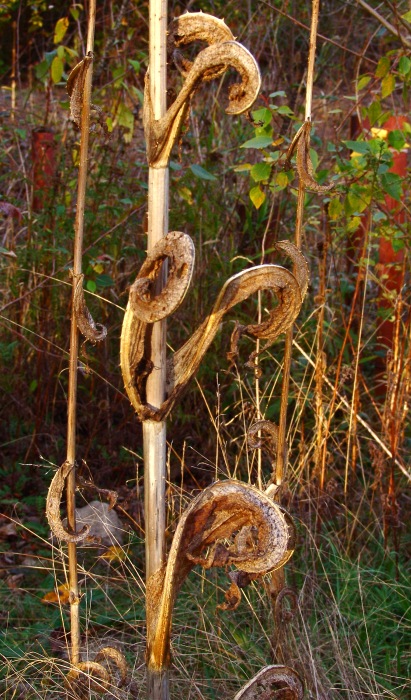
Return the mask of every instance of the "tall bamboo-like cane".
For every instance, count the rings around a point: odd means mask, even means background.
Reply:
[[[144,420],[143,425],[146,549],[146,580],[163,566],[165,555],[165,533],[166,517],[165,494],[166,462],[166,421]],[[151,0],[149,4],[149,91],[154,119],[159,120],[165,115],[167,107],[166,102],[167,63],[166,52],[167,18],[167,0]],[[149,166],[148,201],[148,233],[147,252],[149,253],[160,239],[166,235],[168,226],[169,176],[167,163],[159,167]],[[165,394],[166,340],[166,319],[157,322],[152,326],[151,361],[154,369],[147,381],[146,394],[148,403],[156,408],[161,407]],[[148,697],[154,700],[166,700],[168,696],[168,683],[167,672],[155,674],[148,671]],[[157,283],[158,287],[162,287],[166,270],[163,270],[163,274]]]

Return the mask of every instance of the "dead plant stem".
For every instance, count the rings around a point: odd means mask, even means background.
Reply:
[[[90,111],[92,76],[92,63],[85,78],[82,107],[80,151],[77,204],[76,212],[73,263],[73,274],[72,301],[74,297],[75,281],[82,270],[82,255],[88,152]],[[79,334],[74,309],[72,302],[69,368],[67,432],[67,461],[74,465],[76,461],[76,429],[77,385]],[[80,659],[80,636],[79,599],[76,543],[68,543],[68,556],[70,599],[71,637],[71,664],[77,664]],[[74,467],[67,478],[66,496],[67,500],[67,521],[68,527],[71,531],[76,532],[75,502],[76,476]],[[96,0],[90,0],[87,43],[87,53],[93,52],[96,8]]]
[[[143,421],[144,474],[146,541],[146,575],[147,579],[161,568],[165,560],[165,533],[166,519],[165,496],[166,472],[166,421],[159,421]],[[167,0],[151,0],[149,4],[149,87],[154,120],[162,118],[166,114],[167,64],[166,47],[167,25]],[[148,236],[147,251],[150,252],[154,246],[168,231],[168,202],[169,182],[168,167],[149,167],[148,211]],[[157,408],[161,406],[165,396],[166,342],[166,320],[153,323],[151,342],[151,360],[154,369],[148,379],[146,389],[147,403]],[[168,675],[166,670],[158,672],[148,669],[147,692],[149,700],[167,700],[169,693]],[[163,275],[159,282],[160,288],[165,283],[167,271],[163,264]],[[147,600],[145,605],[149,606],[153,603]]]

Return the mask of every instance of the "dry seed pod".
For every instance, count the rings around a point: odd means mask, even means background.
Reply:
[[[117,649],[113,647],[104,647],[98,651],[95,658],[95,662],[104,662],[108,663],[113,662],[117,668],[120,677],[119,680],[118,687],[121,687],[126,682],[127,676],[127,664],[124,655]]]
[[[187,14],[172,23],[169,47],[185,45],[198,40],[207,41],[210,45],[201,50],[193,62],[176,59],[185,77],[184,83],[178,96],[161,119],[155,120],[150,96],[148,71],[146,75],[143,116],[147,147],[147,157],[150,166],[160,168],[167,166],[172,148],[178,136],[188,110],[191,98],[202,82],[210,80],[222,74],[231,65],[239,74],[242,81],[231,86],[229,90],[229,104],[225,111],[229,114],[240,114],[250,109],[258,94],[261,82],[259,70],[255,60],[248,50],[236,41],[231,40],[232,34],[221,21],[202,13],[194,13],[194,17]]]
[[[82,274],[74,275],[73,271],[70,272],[73,278],[73,283],[75,286],[73,300],[74,310],[77,326],[79,330],[86,339],[93,343],[99,342],[105,339],[107,335],[107,328],[103,325],[95,322],[85,302],[83,284],[84,275]]]
[[[77,533],[71,533],[65,530],[60,515],[60,508],[62,495],[66,479],[75,465],[66,460],[62,466],[58,469],[51,482],[48,492],[46,502],[46,516],[53,534],[59,539],[67,542],[78,543],[86,538],[90,530],[90,526],[86,525]]]
[[[263,449],[267,454],[271,460],[275,459],[277,453],[278,435],[278,428],[276,424],[268,420],[258,420],[248,429],[247,436],[247,440],[248,446],[252,449]]]
[[[304,685],[300,677],[295,670],[287,666],[279,665],[272,665],[264,668],[237,693],[234,700],[270,700],[277,697],[286,698],[289,700],[302,700],[304,693]],[[282,692],[281,695],[277,696],[277,692]]]
[[[93,60],[93,53],[89,52],[72,70],[68,76],[66,88],[70,99],[70,106],[71,118],[80,129],[82,107],[84,88],[87,72],[91,67]]]
[[[321,185],[315,180],[313,167],[310,154],[310,136],[312,125],[311,121],[306,121],[302,126],[296,147],[297,149],[297,169],[300,180],[306,188],[321,193],[325,193],[331,190],[334,184],[325,185]]]
[[[172,614],[175,600],[183,581],[196,564],[207,567],[235,565],[240,571],[255,577],[282,567],[292,555],[295,538],[295,531],[291,518],[276,504],[264,494],[252,486],[233,480],[214,483],[205,489],[189,504],[179,522],[174,536],[166,566],[151,576],[147,584],[147,597],[148,665],[152,671],[161,671],[169,663],[169,644]],[[238,603],[239,581],[232,579],[235,586],[231,590],[233,607]]]
[[[158,410],[145,404],[145,383],[153,368],[150,362],[150,338],[149,325],[145,318],[159,319],[159,310],[162,318],[172,312],[184,295],[191,272],[189,263],[192,247],[191,243],[186,256],[176,255],[170,268],[168,281],[160,295],[161,303],[157,304],[156,298],[149,299],[149,294],[154,287],[154,280],[150,277],[150,283],[146,282],[147,275],[161,268],[156,262],[156,254],[161,261],[164,257],[163,249],[156,246],[142,275],[138,275],[138,280],[143,280],[142,286],[136,290],[133,306],[129,302],[124,318],[121,339],[121,367],[126,391],[140,420],[146,419],[161,420],[165,419],[197,370],[205,353],[212,342],[224,316],[231,308],[259,290],[271,290],[277,297],[279,303],[264,322],[238,327],[237,340],[244,333],[272,342],[276,337],[287,329],[297,316],[302,302],[299,283],[292,273],[278,265],[262,265],[243,271],[232,277],[225,283],[210,313],[192,336],[167,362],[167,398]],[[188,246],[189,237],[178,234],[179,244]],[[172,292],[169,309],[166,305],[169,290],[179,289],[178,293]],[[179,269],[185,271],[181,275],[184,285],[177,278]],[[177,263],[180,259],[185,261],[180,268]],[[141,312],[136,307],[138,295]],[[150,315],[151,305],[155,311]]]
[[[111,683],[109,672],[99,663],[94,661],[78,662],[70,671],[67,675],[65,681],[65,687],[69,690],[74,691],[77,697],[86,700],[89,698],[90,690],[101,694],[106,692],[110,689]]]
[[[195,13],[188,12],[172,20],[168,28],[168,38],[167,45],[168,53],[183,76],[186,77],[194,63],[184,58],[178,49],[198,41],[205,42],[209,45],[235,40],[235,38],[225,22],[211,15],[205,14],[201,12]],[[204,74],[203,80],[209,80],[217,78],[225,72],[226,66],[224,65],[214,69],[211,69]]]

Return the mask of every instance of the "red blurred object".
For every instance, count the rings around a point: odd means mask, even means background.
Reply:
[[[56,145],[54,133],[52,129],[45,127],[41,127],[32,130],[32,154],[33,176],[33,191],[32,208],[34,212],[39,212],[43,210],[50,198],[53,188],[56,171]]]
[[[379,247],[379,259],[376,267],[376,271],[382,281],[382,286],[379,290],[377,305],[378,310],[391,309],[394,313],[395,299],[384,298],[384,287],[387,292],[396,292],[396,297],[400,294],[404,281],[404,250],[395,252],[390,241],[381,236]],[[393,344],[394,322],[388,318],[381,322],[377,334],[378,344],[381,349],[391,349]],[[394,223],[403,224],[406,220],[406,212],[399,202],[385,194],[385,209],[388,216]],[[395,173],[405,179],[407,172],[407,154],[405,150],[400,152],[394,151],[393,156],[393,164],[389,171]],[[402,130],[407,119],[403,116],[396,117],[392,116],[384,123],[383,128],[389,132],[395,130]]]

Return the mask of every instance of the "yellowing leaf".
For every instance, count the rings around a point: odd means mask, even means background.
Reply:
[[[57,591],[51,591],[43,596],[40,602],[47,603],[53,603],[68,604],[70,597],[70,590],[68,584],[63,584],[58,587]]]
[[[101,263],[95,263],[97,264],[93,265],[93,269],[97,274],[101,274],[104,270],[104,265]]]
[[[52,62],[51,67],[51,75],[53,83],[55,84],[60,82],[62,78],[64,70],[64,64],[59,56],[55,56]]]
[[[392,73],[388,73],[381,81],[381,96],[383,99],[391,95],[395,88],[396,83],[395,82],[395,78]]]
[[[328,207],[328,213],[331,220],[338,220],[343,210],[343,206],[339,199],[335,197],[330,200]]]
[[[275,183],[277,187],[277,188],[282,189],[286,188],[289,184],[289,180],[286,172],[281,172],[281,171],[276,174],[275,179]]]
[[[54,44],[60,44],[63,39],[67,31],[69,25],[69,21],[68,17],[63,17],[56,22],[54,33]]]
[[[259,209],[264,202],[266,198],[265,194],[261,189],[259,186],[252,188],[249,193],[250,198],[256,209]]]
[[[123,548],[120,546],[113,545],[108,548],[102,555],[100,555],[99,559],[103,559],[111,563],[124,561],[126,557],[126,554]]]
[[[192,193],[190,189],[186,187],[182,187],[178,189],[178,191],[180,195],[189,205],[193,205],[194,203]]]

